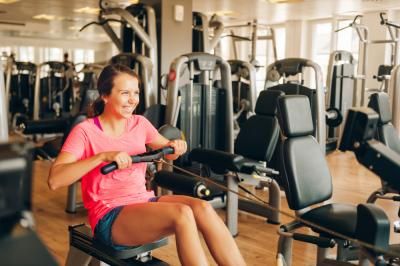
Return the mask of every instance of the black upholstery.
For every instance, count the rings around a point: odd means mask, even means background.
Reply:
[[[390,109],[390,103],[388,95],[385,93],[381,92],[379,93],[375,93],[370,96],[370,100],[368,106],[379,114],[379,120],[377,132],[377,139],[386,145],[391,149],[400,154],[400,140],[397,132],[391,122],[392,120],[392,113]]]
[[[288,95],[278,98],[278,116],[282,132],[285,138],[282,144],[282,150],[281,154],[282,168],[281,176],[287,199],[290,208],[294,210],[300,210],[322,202],[331,198],[332,192],[332,180],[326,160],[320,146],[312,135],[311,109],[307,97],[300,95]],[[322,226],[353,237],[355,233],[356,217],[357,214],[356,207],[345,204],[327,204],[308,211],[300,217],[304,219]]]
[[[390,221],[384,211],[380,208],[373,204],[360,204],[357,208],[357,212],[358,214],[357,219],[356,234],[356,238],[362,241],[370,244],[383,250],[387,250],[389,246],[390,226]]]
[[[277,98],[284,94],[280,91],[271,91],[267,90],[261,92],[257,100],[255,110],[256,114],[248,119],[241,127],[241,129],[235,141],[235,153],[254,160],[269,162],[275,150],[279,137],[279,124],[276,117],[276,108]]]
[[[312,119],[314,127],[315,127],[316,114],[317,110],[315,109],[316,107],[316,90],[314,89],[309,88],[299,84],[291,83],[286,83],[282,84],[279,84],[275,86],[269,88],[269,90],[278,90],[282,91],[286,95],[303,95],[308,97],[309,103],[311,107]]]
[[[280,124],[283,134],[288,137],[304,136],[311,135],[314,130],[313,124],[311,116],[311,111],[309,102],[308,98],[301,95],[289,95],[284,98],[285,100],[281,101],[278,105],[280,116]]]
[[[307,212],[300,217],[315,224],[321,225],[326,228],[336,232],[338,232],[349,237],[355,237],[356,232],[357,218],[357,210],[354,205],[342,204],[329,204],[313,209]],[[322,233],[317,227],[312,229],[317,232]]]

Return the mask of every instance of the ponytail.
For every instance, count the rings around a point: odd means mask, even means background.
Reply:
[[[93,117],[101,115],[103,113],[105,105],[104,100],[100,97],[98,97],[91,105],[88,111],[88,117]]]

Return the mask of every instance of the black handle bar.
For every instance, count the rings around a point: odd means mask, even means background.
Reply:
[[[173,154],[175,150],[171,147],[166,147],[161,149],[160,149],[140,154],[131,156],[132,162],[133,163],[146,162],[150,162],[159,159],[168,154]],[[116,162],[112,162],[112,163],[106,165],[101,168],[100,170],[103,175],[107,174],[119,168]]]

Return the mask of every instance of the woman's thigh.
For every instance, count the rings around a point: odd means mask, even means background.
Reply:
[[[173,234],[177,219],[183,215],[189,216],[192,215],[190,208],[184,204],[177,202],[145,202],[147,203],[142,203],[125,206],[121,211],[115,220],[112,226],[112,237],[113,243],[120,245],[139,245],[151,242],[167,236]]]

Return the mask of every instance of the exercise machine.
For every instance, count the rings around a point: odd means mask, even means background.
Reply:
[[[121,250],[117,250],[111,247],[105,245],[95,240],[92,235],[89,227],[83,224],[79,225],[69,227],[70,237],[70,248],[66,263],[67,266],[80,265],[87,265],[101,261],[113,265],[169,265],[164,262],[152,256],[151,251],[155,249],[166,245],[168,242],[167,238],[161,239],[157,241],[139,246],[127,247]],[[132,156],[132,163],[149,162],[162,158],[167,154],[173,153],[173,148],[167,147],[162,149],[142,154]],[[101,168],[101,173],[104,174],[110,173],[118,168],[116,162],[109,163]]]
[[[353,100],[355,97],[357,82],[360,77],[355,75],[356,63],[357,63],[351,52],[340,50],[331,53],[329,59],[327,78],[326,85],[327,90],[326,99],[326,106],[327,110],[335,110],[339,113],[341,117],[344,117],[348,109],[354,105]],[[327,146],[329,150],[336,150],[339,137],[342,131],[342,126],[335,122],[339,120],[327,120]]]
[[[224,151],[233,154],[234,150],[233,122],[232,88],[230,68],[229,64],[217,56],[204,53],[193,53],[178,57],[172,62],[168,78],[167,102],[165,118],[165,123],[180,128],[187,140],[189,152],[195,148],[199,148]],[[237,195],[229,191],[225,194],[219,188],[214,191],[211,186],[212,195],[211,204],[215,207],[221,207],[226,206],[227,210],[226,222],[232,235],[237,235],[237,219],[239,202]],[[197,173],[207,174],[201,166],[192,162],[188,156],[184,156],[180,165],[190,169]],[[274,202],[279,209],[279,186],[272,179],[269,188],[278,193],[269,193],[270,202]],[[238,191],[238,180],[230,175],[225,175],[226,181],[222,181],[223,177],[219,176],[218,180],[227,184],[228,188],[233,191]],[[269,222],[279,223],[279,215],[268,213]],[[221,84],[218,88],[213,87],[218,76]]]
[[[320,145],[312,135],[314,131],[313,127],[312,113],[308,98],[303,95],[286,95],[278,98],[278,115],[281,128],[283,141],[280,156],[283,166],[281,176],[289,208],[295,212],[295,220],[280,226],[277,257],[278,265],[292,265],[292,250],[293,240],[318,245],[316,265],[354,265],[347,262],[358,259],[360,265],[368,265],[369,259],[378,266],[383,260],[382,254],[388,249],[390,227],[388,218],[382,210],[374,205],[361,205],[357,206],[341,203],[324,203],[332,197],[332,180],[325,157]],[[359,246],[348,239],[357,239],[374,246],[375,250],[363,245]],[[309,228],[319,235],[314,235],[297,232],[298,228]],[[329,257],[329,249],[337,247],[334,258]]]
[[[13,143],[2,143],[0,146],[0,240],[0,256],[3,265],[57,265],[55,260],[40,239],[34,230],[34,221],[31,209],[32,209],[31,191],[32,185],[32,171],[31,144]]]
[[[117,48],[120,53],[131,53],[140,54],[149,58],[152,63],[151,78],[151,87],[158,88],[158,67],[157,44],[156,21],[155,13],[153,8],[147,5],[141,4],[134,4],[124,7],[109,0],[100,0],[99,2],[100,12],[97,21],[91,22],[82,27],[80,31],[91,25],[97,25],[101,26]],[[117,34],[110,25],[111,22],[116,22],[120,24],[120,34]],[[155,103],[157,103],[159,95],[156,95]],[[118,16],[118,20],[114,18]]]
[[[398,53],[399,49],[400,35],[400,26],[392,22],[388,21],[385,17],[386,13],[380,13],[380,24],[386,27],[390,37],[389,39],[381,40],[371,40],[369,35],[369,31],[367,27],[361,24],[358,20],[363,17],[361,15],[357,15],[351,23],[347,26],[343,28],[337,30],[334,32],[338,32],[350,28],[355,30],[359,38],[360,48],[361,54],[359,60],[359,64],[357,68],[357,73],[358,79],[356,79],[357,82],[354,88],[356,91],[353,98],[353,106],[363,106],[365,105],[367,89],[366,86],[366,67],[368,63],[368,50],[371,44],[390,44],[392,49],[391,54],[390,65],[395,66],[399,64]],[[361,85],[359,87],[358,83],[359,79],[361,81]]]

